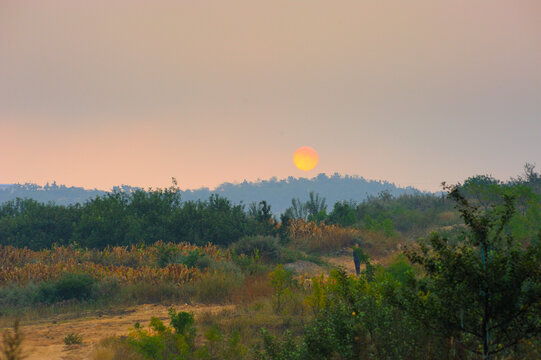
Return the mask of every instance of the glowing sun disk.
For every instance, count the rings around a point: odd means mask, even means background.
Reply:
[[[312,148],[307,146],[303,146],[295,151],[293,157],[293,161],[296,167],[304,171],[308,171],[313,169],[317,164],[319,160],[317,152]]]

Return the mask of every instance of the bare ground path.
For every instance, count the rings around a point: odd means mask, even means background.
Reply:
[[[332,257],[327,257],[323,258],[325,261],[334,266],[341,267],[345,269],[347,273],[351,274],[355,274],[355,268],[353,260],[353,256],[352,254],[350,255],[344,255]]]
[[[147,326],[152,315],[166,321],[168,317],[168,310],[171,306],[146,304],[128,308],[115,314],[111,314],[91,317],[85,317],[57,323],[51,322],[27,325],[22,327],[25,337],[25,349],[28,355],[27,360],[79,360],[90,359],[95,346],[105,338],[113,336],[127,335],[137,321],[143,326]],[[172,306],[174,310],[192,312],[196,315],[205,312],[217,313],[226,310],[234,309],[234,305],[227,305],[217,306],[180,304]],[[82,335],[83,341],[82,345],[64,345],[63,340],[68,333],[78,333]]]

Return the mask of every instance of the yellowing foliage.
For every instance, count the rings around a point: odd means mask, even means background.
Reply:
[[[189,268],[182,264],[171,264],[163,268],[155,267],[156,248],[163,246],[176,247],[181,255],[197,249],[216,260],[228,257],[228,253],[221,254],[215,246],[209,244],[203,247],[183,243],[177,244],[164,244],[160,242],[148,247],[113,247],[102,250],[95,250],[79,249],[71,247],[56,247],[50,250],[33,251],[26,248],[21,249],[8,246],[4,247],[0,246],[0,286],[12,283],[24,284],[31,281],[38,282],[58,279],[63,273],[83,273],[88,274],[97,279],[108,279],[113,278],[124,284],[128,284],[143,281],[155,283],[165,280],[181,284],[195,279],[203,275],[198,268]]]
[[[308,222],[302,219],[294,219],[290,221],[290,236],[293,242],[297,245],[311,251],[316,251],[323,252],[337,250],[344,246],[348,246],[352,244],[354,240],[359,238],[361,234],[360,230],[352,228],[344,228],[337,225],[326,225],[324,222],[318,225],[313,222]]]

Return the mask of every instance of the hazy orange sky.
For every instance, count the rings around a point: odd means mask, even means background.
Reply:
[[[0,183],[56,181],[63,184],[107,189],[114,185],[167,186],[174,175],[182,188],[213,187],[223,182],[316,175],[322,172],[360,175],[370,179],[381,179],[435,191],[442,181],[455,182],[475,174],[488,173],[503,179],[519,174],[525,162],[541,163],[541,1],[232,1],[0,1]],[[293,151],[306,144],[319,152],[319,165],[309,172],[300,172],[292,162]]]

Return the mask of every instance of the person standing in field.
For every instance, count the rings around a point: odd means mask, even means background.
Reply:
[[[361,257],[360,255],[362,251],[360,247],[358,242],[357,241],[354,245],[353,250],[353,258],[355,267],[356,275],[359,276],[360,274],[360,267]]]

